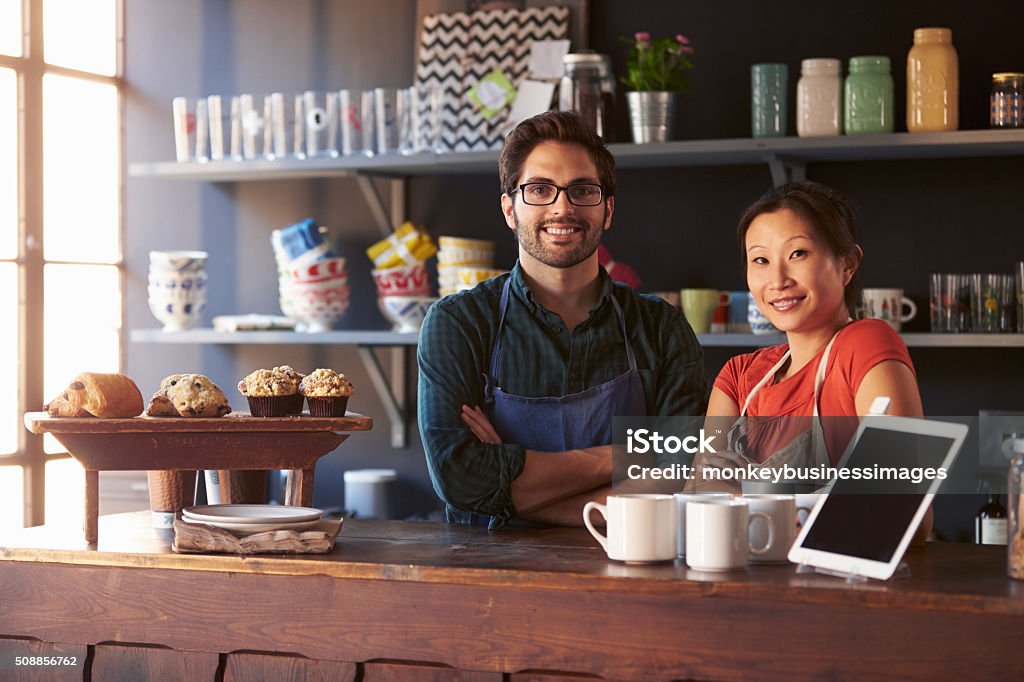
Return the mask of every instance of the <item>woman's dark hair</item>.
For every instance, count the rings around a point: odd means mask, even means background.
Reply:
[[[842,259],[855,255],[857,244],[854,210],[841,193],[824,185],[809,181],[786,183],[765,193],[743,213],[737,228],[737,237],[745,274],[747,265],[745,238],[751,224],[760,215],[788,209],[800,216],[826,244],[835,257]],[[851,317],[856,318],[863,305],[863,287],[858,268],[845,288],[844,300]]]
[[[517,190],[521,171],[526,159],[538,144],[549,141],[564,143],[577,144],[585,148],[596,168],[598,176],[605,197],[614,195],[615,189],[614,158],[594,131],[585,124],[579,114],[569,111],[550,111],[527,119],[518,124],[507,137],[499,161],[499,180],[502,192],[514,195]]]

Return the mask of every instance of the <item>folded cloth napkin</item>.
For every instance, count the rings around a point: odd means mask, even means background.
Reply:
[[[203,553],[256,554],[306,554],[327,553],[332,551],[344,519],[322,519],[317,525],[303,531],[283,530],[271,530],[240,537],[226,530],[204,524],[188,523],[177,517],[173,524],[175,537],[171,550],[177,553]]]

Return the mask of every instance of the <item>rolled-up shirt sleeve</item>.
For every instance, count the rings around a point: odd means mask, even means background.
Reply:
[[[483,406],[483,377],[488,349],[475,328],[457,317],[443,300],[430,308],[421,328],[417,354],[419,370],[418,393],[418,423],[429,472],[435,491],[446,504],[461,511],[493,516],[497,526],[502,525],[516,514],[511,497],[511,483],[523,470],[525,454],[523,447],[513,444],[487,444],[480,441],[460,418],[462,405]]]

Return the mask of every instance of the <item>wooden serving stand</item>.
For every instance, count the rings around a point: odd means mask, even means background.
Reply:
[[[345,417],[323,418],[306,415],[270,418],[253,417],[247,413],[233,413],[221,418],[140,417],[115,419],[51,417],[45,412],[25,413],[24,424],[34,434],[51,433],[85,469],[85,540],[95,544],[98,537],[98,475],[100,471],[131,470],[295,470],[297,474],[289,477],[285,503],[309,506],[312,501],[314,470],[317,459],[330,452],[347,439],[350,432],[372,430],[372,418],[349,412]]]

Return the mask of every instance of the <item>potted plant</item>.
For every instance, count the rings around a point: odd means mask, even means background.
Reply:
[[[627,74],[621,80],[631,91],[626,94],[634,140],[638,143],[659,142],[671,139],[676,103],[679,94],[687,91],[689,86],[688,71],[694,67],[689,57],[693,52],[689,39],[680,33],[673,38],[652,38],[648,32],[638,32],[631,38],[623,38],[631,47],[627,60]]]

